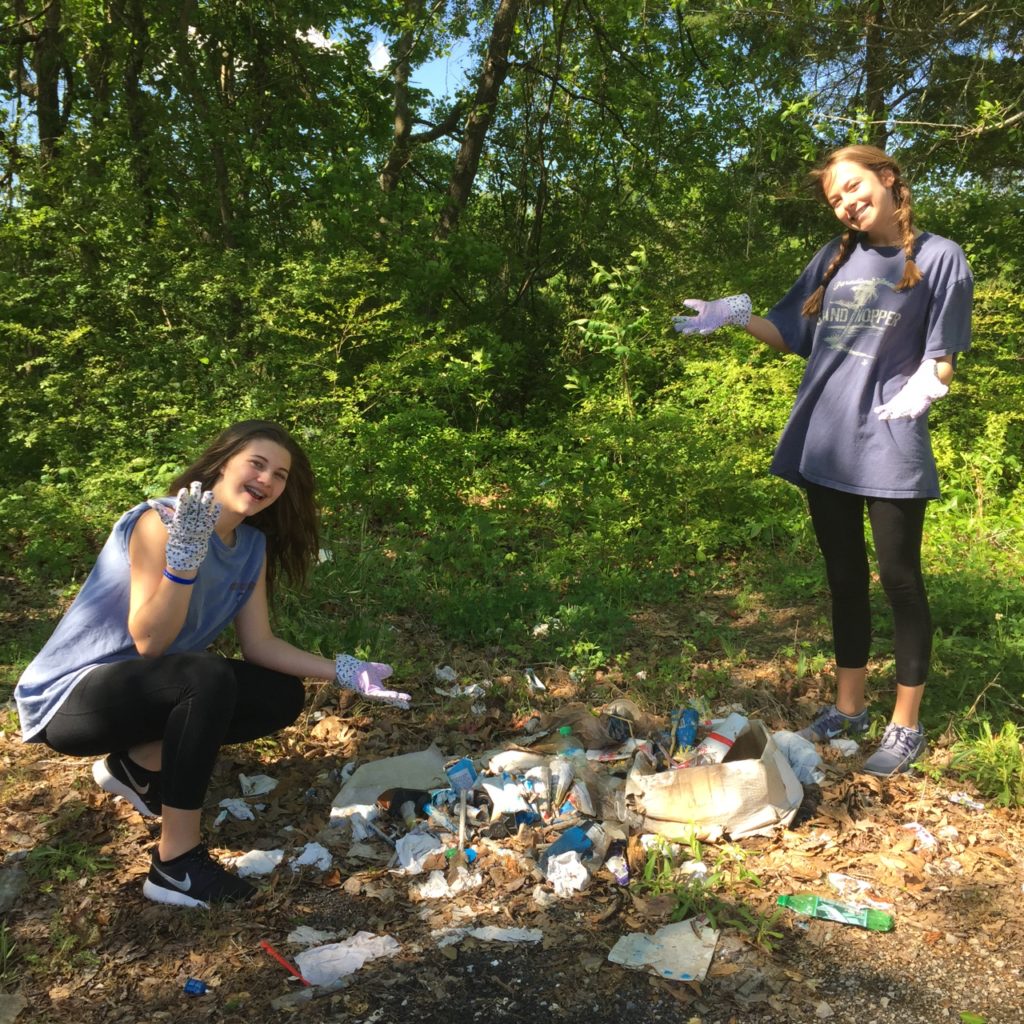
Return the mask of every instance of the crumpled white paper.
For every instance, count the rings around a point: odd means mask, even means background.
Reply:
[[[362,931],[341,942],[325,945],[302,951],[295,958],[296,965],[304,978],[313,985],[324,985],[358,971],[367,961],[396,954],[402,948],[395,939],[387,935],[379,936]]]
[[[423,832],[411,832],[405,834],[396,841],[395,848],[403,872],[410,875],[419,874],[424,871],[423,863],[430,855],[443,848],[443,844],[436,836]]]
[[[255,820],[255,814],[247,801],[241,798],[226,798],[221,800],[218,806],[224,809],[236,819],[241,821],[250,820]],[[218,814],[218,821],[223,820],[223,816]]]
[[[290,860],[290,866],[293,871],[297,871],[304,866],[312,866],[322,871],[328,870],[332,863],[332,854],[322,845],[315,842],[308,842],[298,856]]]
[[[590,880],[589,872],[582,862],[578,850],[569,850],[547,859],[545,871],[546,878],[553,884],[555,894],[562,898],[566,898],[586,887]]]
[[[244,774],[239,774],[239,780],[244,797],[262,795],[270,792],[277,787],[278,781],[267,775],[261,775],[247,776]]]
[[[237,857],[227,858],[227,863],[235,868],[239,877],[245,877],[263,875],[271,873],[284,859],[284,850],[277,849],[268,851],[260,850],[253,850]]]
[[[444,872],[438,870],[432,871],[426,880],[409,886],[409,897],[415,900],[433,899],[453,896],[465,891],[478,888],[483,884],[483,877],[480,873],[470,872],[460,866],[455,881],[450,884],[446,880]]]

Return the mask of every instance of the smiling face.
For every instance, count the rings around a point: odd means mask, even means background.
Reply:
[[[825,198],[840,221],[848,228],[865,233],[870,242],[880,245],[899,245],[901,238],[892,191],[895,177],[891,170],[884,169],[880,175],[852,160],[841,160],[834,164],[822,182]]]
[[[252,515],[272,505],[281,495],[286,487],[292,462],[291,454],[286,448],[266,438],[255,438],[225,461],[213,489],[216,499],[223,507],[222,515],[232,513],[241,519]]]

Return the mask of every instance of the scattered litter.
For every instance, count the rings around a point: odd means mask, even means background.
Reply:
[[[332,855],[322,844],[311,842],[305,845],[298,856],[290,861],[291,870],[296,871],[305,866],[312,866],[321,871],[327,871],[332,865]]]
[[[227,863],[235,868],[240,878],[270,874],[284,860],[284,850],[277,849],[268,851],[260,850],[253,850],[237,857],[227,858]]]
[[[529,689],[534,692],[542,692],[546,691],[546,686],[539,678],[532,668],[525,668],[524,675]]]
[[[263,795],[271,792],[278,786],[278,780],[263,774],[251,776],[239,773],[239,779],[243,796],[249,797]]]
[[[833,738],[829,743],[830,747],[839,751],[844,757],[851,757],[858,753],[860,748],[857,742],[848,738]]]
[[[575,892],[583,890],[589,884],[590,876],[586,867],[582,862],[580,853],[575,850],[568,850],[548,859],[545,868],[545,876],[553,886],[555,895],[561,898],[568,898]]]
[[[934,850],[938,845],[938,841],[934,835],[924,826],[917,822],[909,822],[902,826],[904,830],[910,831],[915,835],[917,842],[914,846],[926,851]]]
[[[814,918],[858,926],[873,931],[886,932],[892,930],[894,924],[893,917],[886,912],[869,907],[837,902],[809,894],[781,895],[777,898],[778,905],[786,907],[799,914]]]
[[[332,825],[341,825],[353,814],[361,814],[365,822],[371,821],[374,815],[367,813],[367,806],[372,808],[379,795],[391,788],[422,789],[445,785],[444,766],[446,759],[435,744],[426,749],[366,763],[358,767],[345,781],[333,802],[330,816]]]
[[[867,880],[854,878],[848,875],[832,871],[827,877],[829,883],[839,895],[845,897],[851,902],[858,905],[864,905],[875,909],[888,911],[893,909],[893,904],[878,899],[871,895],[872,883]]]
[[[336,937],[336,933],[319,930],[306,925],[301,925],[288,934],[286,941],[294,945],[308,947],[333,941]]]
[[[300,980],[306,987],[311,983],[294,967],[266,940],[261,940],[260,945],[268,954],[291,974]]]
[[[470,872],[461,867],[457,869],[455,880],[450,883],[446,880],[444,872],[438,870],[432,871],[425,881],[411,885],[409,891],[410,898],[417,900],[433,899],[451,897],[463,892],[478,888],[483,884],[483,876],[477,872]]]
[[[207,984],[201,980],[193,978],[188,978],[184,984],[183,991],[186,995],[195,996],[205,995],[207,991]]]
[[[410,832],[396,841],[395,848],[401,869],[407,874],[412,875],[419,874],[424,871],[424,862],[432,855],[443,849],[443,844],[437,837],[425,832]]]
[[[985,809],[985,804],[972,798],[965,792],[960,791],[949,795],[947,798],[949,802],[963,806],[973,811],[980,811]]]
[[[610,961],[634,969],[640,969],[667,979],[685,981],[700,981],[704,979],[713,957],[719,934],[718,930],[709,927],[703,917],[662,926],[651,936],[640,933],[631,933],[620,938],[607,956]]]
[[[394,955],[400,950],[400,944],[393,938],[387,935],[379,936],[369,932],[361,931],[344,941],[304,950],[294,958],[303,978],[312,985],[325,985],[358,971],[367,961]]]
[[[788,761],[799,781],[804,784],[819,784],[824,780],[825,774],[820,767],[822,760],[813,743],[795,732],[781,730],[773,733],[773,739]]]
[[[446,665],[436,667],[434,674],[437,681],[444,683],[455,683],[458,678],[457,672],[451,666]]]
[[[221,800],[218,806],[225,809],[216,817],[214,824],[218,825],[224,821],[228,814],[240,821],[255,820],[255,813],[246,800],[239,798],[226,798]]]
[[[626,795],[635,795],[644,815],[642,831],[657,833],[671,839],[716,839],[727,833],[734,839],[769,831],[792,820],[804,797],[803,787],[762,721],[754,719],[740,732],[723,763],[645,774],[635,766],[627,781]]]
[[[543,940],[544,934],[541,929],[531,928],[503,928],[492,926],[473,928],[453,928],[437,930],[433,934],[438,940],[438,946],[442,948],[459,942],[466,937],[471,937],[481,941],[489,941],[515,943],[535,943]]]
[[[530,751],[518,750],[506,750],[493,755],[486,763],[488,773],[492,775],[499,775],[506,772],[525,772],[532,768],[545,766],[549,759],[546,755]]]
[[[454,698],[477,697],[485,696],[487,691],[480,683],[471,683],[464,686],[456,684],[446,688],[435,687],[434,692],[439,695]]]

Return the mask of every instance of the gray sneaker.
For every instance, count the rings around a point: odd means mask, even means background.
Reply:
[[[869,715],[866,709],[856,715],[850,716],[838,710],[834,704],[821,709],[811,724],[797,732],[798,735],[813,742],[827,742],[832,739],[847,736],[857,737],[869,729]]]
[[[923,757],[927,747],[926,735],[920,725],[915,729],[890,723],[885,730],[879,748],[864,762],[861,771],[879,777],[886,777],[907,772],[913,763]]]

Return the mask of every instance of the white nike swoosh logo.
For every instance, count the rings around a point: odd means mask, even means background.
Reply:
[[[158,866],[154,864],[153,868],[162,878],[179,890],[187,893],[191,887],[191,881],[190,876],[187,872],[183,880],[176,879],[162,871]]]
[[[150,786],[148,782],[145,786],[140,785],[132,775],[127,765],[126,761],[122,760],[121,765],[131,785],[140,795],[144,795],[148,793]]]

